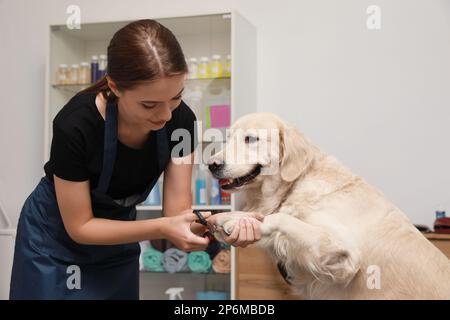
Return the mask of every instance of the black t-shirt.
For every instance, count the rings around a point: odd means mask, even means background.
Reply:
[[[63,179],[73,181],[83,181],[90,180],[90,188],[93,189],[97,186],[103,164],[103,154],[105,122],[95,103],[96,93],[80,93],[72,98],[60,111],[53,120],[53,137],[51,145],[50,159],[44,166],[46,176],[53,181],[53,174]],[[148,140],[142,149],[135,149],[127,146],[117,140],[117,152],[109,188],[107,194],[116,199],[121,199],[144,191],[152,179],[158,175],[158,156],[155,131],[150,131]],[[182,100],[180,104],[172,113],[172,118],[165,125],[169,142],[169,152],[181,141],[172,141],[171,137],[174,130],[180,128],[188,130],[192,141],[185,141],[188,147],[175,156],[186,156],[194,150],[197,142],[194,138],[196,116]]]

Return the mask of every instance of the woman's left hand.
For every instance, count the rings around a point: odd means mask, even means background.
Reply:
[[[222,228],[217,229],[221,236],[219,240],[236,247],[242,247],[244,248],[253,243],[261,239],[261,221],[263,221],[264,217],[263,213],[249,212],[244,213],[242,212],[225,212],[212,215],[206,220],[209,222],[217,226],[222,224],[216,222],[225,218],[232,218],[233,214],[238,217],[229,220],[234,222],[233,230],[230,235],[226,234]]]

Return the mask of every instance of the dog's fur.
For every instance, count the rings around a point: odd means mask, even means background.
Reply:
[[[276,260],[284,263],[289,276],[293,279],[293,286],[301,297],[309,299],[450,299],[450,264],[448,259],[416,229],[401,210],[387,200],[381,192],[347,169],[333,157],[325,154],[303,136],[296,128],[287,125],[275,115],[266,113],[257,113],[242,117],[232,126],[230,136],[223,150],[212,156],[209,162],[222,164],[221,170],[212,170],[216,178],[236,178],[247,174],[255,168],[255,164],[231,162],[237,150],[248,156],[255,152],[255,146],[263,145],[272,150],[267,156],[257,156],[258,163],[264,168],[277,163],[280,167],[272,175],[260,174],[251,182],[233,191],[243,190],[246,203],[244,211],[262,212],[266,215],[261,225],[262,237],[255,245],[267,250]],[[237,129],[242,129],[245,134],[260,129],[275,129],[279,131],[279,146],[270,138],[260,137],[259,142],[245,143]],[[231,216],[218,222],[230,232],[239,217]]]

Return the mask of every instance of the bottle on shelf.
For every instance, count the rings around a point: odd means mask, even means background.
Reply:
[[[106,75],[107,65],[107,57],[105,54],[101,54],[99,57],[98,72],[97,76],[97,80],[101,79],[102,77]]]
[[[145,200],[143,204],[145,205],[149,205],[156,206],[161,205],[161,196],[159,183],[158,181],[152,189],[146,200]]]
[[[206,171],[206,165],[202,164],[200,164],[197,168],[195,176],[195,204],[198,205],[205,205],[207,204],[207,200],[206,179],[207,176]]]
[[[206,79],[210,77],[210,71],[209,58],[204,56],[200,58],[200,62],[198,68],[198,78],[202,79]]]
[[[212,177],[211,176],[211,181],[210,204],[213,205],[219,205],[222,203],[221,200],[221,194],[220,185],[218,180]]]
[[[221,60],[221,56],[217,54],[216,54],[212,56],[212,60],[210,66],[211,77],[216,78],[222,77],[223,75],[223,65]]]
[[[167,289],[165,293],[168,295],[169,295],[169,300],[183,300],[183,297],[181,296],[181,292],[185,291],[183,287],[173,287],[168,289]]]
[[[437,210],[435,211],[436,217],[436,219],[445,218],[446,216],[446,212],[443,208],[443,206],[439,206]]]
[[[188,79],[197,79],[198,77],[198,71],[199,67],[198,62],[196,58],[190,58],[188,61],[188,68],[189,72],[188,75]]]
[[[229,55],[231,54],[227,55],[227,57],[225,65],[225,77],[231,77],[231,55]]]
[[[87,84],[91,83],[90,64],[87,62],[81,62],[80,65],[79,73],[78,78],[78,83],[81,84]]]
[[[68,65],[66,64],[60,64],[57,71],[56,80],[56,84],[61,85],[67,84],[68,80]]]
[[[70,69],[69,70],[69,79],[68,83],[71,84],[76,84],[78,83],[79,65],[77,64],[72,64]]]
[[[98,73],[99,67],[98,56],[94,55],[91,59],[91,82],[94,83],[98,81]]]
[[[221,204],[225,205],[229,205],[231,202],[231,197],[230,193],[227,192],[222,189],[220,189],[221,203]]]

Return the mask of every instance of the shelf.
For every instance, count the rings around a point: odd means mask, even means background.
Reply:
[[[178,273],[154,272],[140,271],[140,299],[145,300],[167,300],[169,296],[165,293],[168,288],[175,287],[181,287],[185,289],[181,294],[184,299],[196,299],[196,293],[200,291],[208,291],[212,290],[230,293],[231,289],[230,284],[231,273],[224,274],[218,273]]]
[[[162,206],[152,205],[139,205],[135,208],[139,211],[160,211],[162,210]]]
[[[184,276],[197,275],[206,277],[209,276],[215,276],[222,277],[229,276],[231,272],[225,273],[217,273],[213,271],[205,273],[201,273],[188,271],[171,273],[165,271],[163,272],[156,272],[144,270],[140,270],[140,274],[151,275],[163,275],[161,274],[168,275],[174,275],[181,276],[186,275]]]
[[[71,93],[77,93],[80,91],[85,89],[94,84],[52,84],[53,88]],[[213,82],[213,81],[218,83],[223,82],[229,82],[231,81],[231,77],[216,77],[218,78],[186,79],[186,83],[189,85],[190,84],[202,83],[207,82]]]
[[[91,85],[92,84],[54,84],[53,83],[52,88],[67,92],[72,94],[77,93],[85,89]]]
[[[216,77],[204,78],[186,79],[186,82],[189,83],[193,82],[193,83],[197,82],[214,81],[225,81],[229,82],[231,79],[231,77],[223,76],[225,77]]]
[[[230,210],[232,209],[231,205],[227,204],[229,205],[193,205],[192,208],[194,210],[201,210],[205,211],[210,210]],[[162,206],[142,205],[140,205],[135,208],[139,211],[160,211],[162,210]]]

